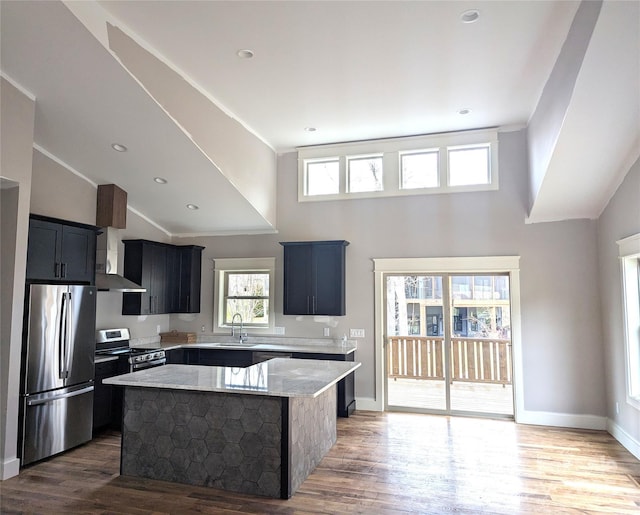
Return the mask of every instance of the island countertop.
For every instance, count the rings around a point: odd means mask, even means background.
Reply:
[[[282,397],[316,397],[355,370],[360,367],[361,363],[324,360],[316,360],[276,358],[244,368],[191,365],[166,365],[104,379],[103,383],[119,386],[138,387],[209,392],[238,393]]]

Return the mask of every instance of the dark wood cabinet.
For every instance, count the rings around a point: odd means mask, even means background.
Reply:
[[[125,240],[124,272],[123,276],[146,288],[146,292],[138,293],[123,293],[123,302],[122,315],[137,315],[160,314],[167,312],[167,279],[169,265],[167,261],[167,250],[165,245],[144,240]]]
[[[181,348],[166,350],[165,349],[166,364],[187,364],[185,357],[185,351]]]
[[[36,215],[31,215],[29,225],[29,240],[28,244],[26,278],[32,281],[59,281],[95,284],[95,264],[97,227]]]
[[[115,376],[128,372],[128,366],[125,359],[115,359],[113,360],[97,363],[95,365],[94,399],[93,406],[93,430],[95,431],[107,427],[118,429],[121,427],[122,412],[122,389],[117,387],[103,384],[103,380]]]
[[[195,365],[234,367],[239,367],[244,368],[252,365],[252,352],[247,350],[211,349],[185,349],[184,364]]]
[[[147,291],[142,293],[123,293],[123,315],[163,314],[168,313],[198,313],[200,308],[201,256],[203,247],[193,246],[178,246],[145,240],[124,240],[125,249],[124,264],[124,277],[144,286]]]
[[[203,247],[197,246],[180,246],[176,248],[176,256],[175,260],[177,271],[175,277],[177,281],[173,280],[176,303],[171,312],[176,313],[200,313],[201,285],[202,253]]]
[[[345,297],[345,281],[346,247],[350,242],[343,240],[334,241],[300,242],[281,242],[284,248],[284,296],[283,315],[326,315],[341,316],[346,314]]]

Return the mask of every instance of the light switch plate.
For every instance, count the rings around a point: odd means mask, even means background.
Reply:
[[[274,328],[274,334],[279,335],[284,335],[285,333],[285,329],[284,327],[276,326]]]
[[[363,329],[350,329],[350,337],[353,338],[364,338],[365,336],[365,330]]]
[[[330,335],[330,328],[326,327],[324,328],[323,329],[323,334],[325,337],[329,337]]]

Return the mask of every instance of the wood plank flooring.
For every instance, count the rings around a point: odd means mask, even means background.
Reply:
[[[288,500],[269,499],[237,494],[206,488],[119,476],[119,433],[102,434],[88,444],[25,469],[19,476],[0,483],[0,512],[4,514],[26,513],[105,514],[239,514],[341,514],[345,513],[388,514],[420,513],[509,514],[593,514],[597,513],[640,514],[640,463],[606,432],[569,430],[519,425],[509,421],[449,417],[415,414],[364,412],[358,411],[350,419],[338,419],[338,441],[294,496]]]

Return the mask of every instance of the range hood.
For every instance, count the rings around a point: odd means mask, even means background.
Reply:
[[[120,244],[120,238],[118,229],[111,227],[104,227],[101,234],[98,235],[96,257],[96,286],[98,291],[139,292],[145,292],[146,289],[130,280],[118,275],[118,248]]]
[[[98,235],[96,251],[96,286],[98,291],[141,292],[146,292],[145,288],[123,277],[118,274],[118,252],[121,241],[118,229],[126,228],[127,200],[127,193],[115,184],[107,184],[97,186],[96,225],[102,228],[102,233]]]

